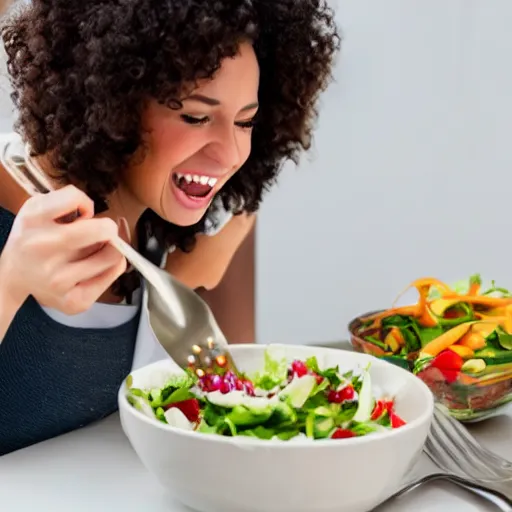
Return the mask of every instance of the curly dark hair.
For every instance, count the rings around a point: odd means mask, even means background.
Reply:
[[[16,129],[30,145],[34,155],[47,154],[64,182],[75,184],[95,200],[97,211],[106,209],[105,199],[116,187],[120,171],[128,165],[142,144],[141,113],[149,96],[173,108],[179,108],[183,86],[214,75],[224,58],[235,56],[241,41],[253,41],[260,68],[259,111],[252,137],[252,149],[248,160],[218,193],[224,205],[236,213],[257,211],[265,190],[273,184],[284,161],[290,159],[297,162],[300,152],[310,147],[318,96],[330,82],[332,66],[340,41],[333,13],[324,0],[32,0],[31,5],[16,12],[4,23],[1,32],[8,58],[8,69],[14,90],[13,99],[19,113]],[[187,251],[193,248],[195,235],[203,230],[205,221],[215,207],[214,202],[203,219],[194,226],[180,227],[167,222],[148,209],[139,222],[139,233],[151,232],[164,248],[173,245]]]

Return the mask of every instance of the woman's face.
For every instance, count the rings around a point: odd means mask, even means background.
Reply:
[[[235,58],[224,60],[214,79],[203,82],[182,101],[183,107],[176,111],[152,100],[143,114],[143,125],[145,132],[145,149],[143,161],[127,170],[123,178],[120,189],[125,197],[124,205],[131,202],[134,207],[143,209],[150,208],[163,218],[177,225],[185,226],[194,224],[200,220],[214,197],[232,175],[240,169],[249,156],[251,148],[252,121],[258,109],[259,66],[252,46],[244,42]]]

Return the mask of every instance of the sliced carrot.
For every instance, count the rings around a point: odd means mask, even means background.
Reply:
[[[425,297],[428,296],[428,293],[432,287],[436,288],[440,291],[442,296],[445,294],[451,294],[455,293],[450,287],[441,281],[435,278],[429,277],[418,279],[409,284],[397,297],[394,302],[394,305],[410,288],[416,288],[420,294],[420,298],[423,290],[427,290]]]
[[[479,274],[476,274],[470,277],[470,284],[468,292],[468,295],[471,295],[476,296],[480,290],[482,282]]]
[[[464,359],[469,359],[473,357],[474,355],[474,351],[470,348],[466,346],[461,345],[458,343],[448,347],[448,350],[450,350],[454,352]]]
[[[471,331],[464,334],[460,340],[459,339],[458,345],[469,348],[473,351],[478,350],[485,347],[486,341],[484,337],[481,333],[477,332],[471,332]]]
[[[447,331],[440,336],[436,338],[423,347],[421,352],[433,356],[437,356],[441,352],[454,344],[462,338],[470,329],[474,322],[465,322],[467,323],[460,324]]]
[[[438,325],[438,320],[432,313],[429,307],[425,307],[425,308],[421,314],[418,319],[418,322],[421,326],[426,327],[434,327]]]
[[[401,347],[405,345],[405,341],[403,336],[399,328],[394,326],[393,328],[392,326],[386,338],[390,337],[394,339],[397,345]]]
[[[478,296],[462,295],[453,294],[445,296],[444,298],[449,299],[456,299],[460,302],[464,302],[469,304],[486,306],[491,308],[507,306],[508,305],[512,305],[512,297],[494,297],[479,295]]]
[[[472,283],[469,288],[468,293],[468,295],[476,296],[480,290],[481,285],[478,283]]]
[[[360,318],[360,321],[363,323],[373,320],[374,322],[371,326],[367,327],[370,329],[379,326],[382,319],[395,315],[399,315],[410,316],[414,315],[416,311],[416,306],[405,306],[393,308],[364,317]]]
[[[508,334],[512,334],[512,305],[506,307],[505,318],[503,323],[503,327],[506,333]]]

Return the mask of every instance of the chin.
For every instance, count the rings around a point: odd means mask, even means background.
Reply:
[[[171,214],[162,217],[172,224],[182,227],[187,227],[192,226],[198,223],[205,216],[206,210],[191,212],[174,212]]]

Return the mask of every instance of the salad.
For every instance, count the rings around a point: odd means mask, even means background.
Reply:
[[[272,439],[286,441],[294,438],[325,439],[339,439],[356,437],[400,427],[406,423],[396,414],[394,397],[375,396],[368,368],[341,373],[337,366],[321,370],[315,357],[304,360],[295,360],[289,365],[286,359],[273,357],[268,348],[265,353],[265,361],[263,370],[251,376],[234,374],[229,368],[216,366],[209,373],[199,377],[191,372],[171,376],[163,387],[154,389],[142,389],[134,387],[131,377],[127,378],[127,398],[131,405],[156,421],[176,427],[201,433],[225,436],[245,436],[267,440]]]
[[[406,289],[415,288],[418,293],[418,300],[415,304],[392,308],[359,318],[350,325],[353,341],[361,350],[409,369],[424,379],[437,394],[448,395],[450,408],[478,409],[496,405],[496,401],[512,399],[512,295],[508,290],[499,287],[493,282],[484,289],[480,275],[476,274],[451,286],[435,278],[421,278],[410,284]],[[468,395],[467,387],[473,387],[475,393]]]

